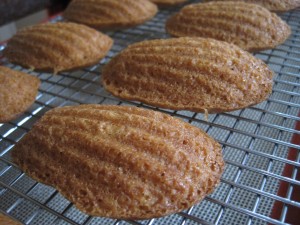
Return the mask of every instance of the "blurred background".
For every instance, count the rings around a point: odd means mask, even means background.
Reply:
[[[64,10],[70,1],[71,0],[0,0],[0,43],[8,39],[15,34],[17,30],[23,27],[41,22],[46,20],[57,14],[63,10]]]

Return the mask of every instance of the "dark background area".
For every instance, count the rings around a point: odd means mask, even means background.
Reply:
[[[47,8],[50,16],[64,10],[70,1],[71,0],[0,0],[0,25],[3,25],[15,20],[19,19],[25,16],[43,9]]]

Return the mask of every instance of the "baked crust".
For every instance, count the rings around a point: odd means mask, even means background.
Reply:
[[[146,41],[134,44],[130,46],[110,61],[104,68],[102,74],[102,83],[105,89],[114,95],[123,99],[140,101],[153,106],[177,110],[189,110],[197,112],[201,112],[216,113],[236,110],[250,106],[264,101],[272,91],[272,82],[273,72],[269,69],[265,63],[234,45],[212,39],[200,38],[175,38],[171,39],[165,39]]]
[[[12,62],[39,71],[50,71],[56,73],[62,71],[72,70],[89,66],[98,63],[107,53],[110,49],[114,41],[110,37],[84,25],[72,23],[59,23],[51,23],[35,25],[24,29],[20,31],[8,41],[7,45],[4,51],[4,55]]]
[[[266,8],[271,11],[278,12],[286,12],[297,8],[300,7],[300,0],[230,0],[233,1],[241,1],[249,3],[257,4],[262,6]],[[227,0],[206,0],[206,2],[213,1],[229,1]]]
[[[212,2],[187,5],[179,12],[169,18],[166,23],[166,28],[167,32],[174,36],[180,37],[184,36],[213,38],[219,40],[235,44],[245,50],[252,51],[257,51],[274,48],[278,45],[282,44],[291,35],[291,28],[279,17],[277,15],[258,5],[241,2],[227,1],[229,2]]]
[[[32,105],[35,100],[38,90],[40,84],[40,80],[38,78],[19,71],[15,71],[6,67],[0,66],[0,123],[8,122],[14,119]]]
[[[20,225],[22,224],[12,219],[7,216],[6,216],[1,213],[0,214],[0,225]]]
[[[112,30],[132,27],[141,24],[155,16],[158,10],[156,5],[147,0],[73,0],[69,5],[65,11],[63,15],[65,19],[83,24],[102,30]]]
[[[81,105],[69,107],[56,108],[48,112],[35,124],[33,128],[12,150],[13,161],[23,170],[36,180],[54,187],[81,210],[91,215],[122,219],[144,219],[163,216],[183,210],[197,203],[213,190],[220,180],[224,165],[220,145],[205,133],[199,129],[185,122],[162,113],[135,107],[95,105]]]

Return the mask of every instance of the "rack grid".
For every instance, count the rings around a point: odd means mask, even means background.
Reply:
[[[106,33],[114,39],[114,46],[107,56],[95,66],[71,72],[63,72],[56,75],[45,73],[37,73],[9,63],[1,54],[6,45],[0,45],[0,64],[39,77],[42,82],[35,103],[22,115],[17,119],[8,123],[0,124],[0,212],[5,214],[27,225],[42,224],[71,224],[94,225],[98,224],[117,225],[129,224],[140,225],[156,225],[165,224],[184,225],[203,224],[207,225],[216,224],[273,224],[300,223],[300,217],[296,218],[300,210],[299,190],[300,186],[299,168],[300,164],[300,119],[299,115],[300,95],[300,9],[279,15],[292,27],[292,34],[286,42],[274,49],[253,54],[266,62],[275,73],[273,92],[266,101],[254,106],[229,113],[211,114],[206,119],[203,114],[186,111],[175,111],[152,107],[139,102],[123,101],[114,97],[105,91],[100,84],[101,68],[115,55],[132,43],[148,39],[165,38],[169,37],[164,28],[165,21],[172,14],[181,8],[175,7],[169,9],[161,9],[155,18],[140,26],[130,29]],[[182,119],[202,129],[222,144],[226,167],[219,186],[212,194],[208,196],[200,203],[185,211],[161,218],[141,221],[128,221],[91,217],[79,211],[53,188],[34,181],[11,162],[10,153],[13,146],[30,130],[32,126],[44,113],[50,109],[67,105],[76,105],[85,103],[127,105],[131,105],[160,111]],[[58,17],[51,22],[62,19]],[[188,1],[192,3],[197,1]]]

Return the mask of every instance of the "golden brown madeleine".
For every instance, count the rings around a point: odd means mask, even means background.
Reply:
[[[183,210],[197,203],[213,190],[219,182],[224,166],[220,145],[201,130],[189,124],[162,113],[135,107],[94,105],[81,105],[69,107],[57,108],[49,111],[15,147],[12,152],[13,161],[23,170],[37,180],[55,187],[81,210],[91,215],[127,219],[143,219],[162,216]]]
[[[39,84],[40,86],[40,81],[37,77],[31,76],[25,73],[17,71],[1,66],[0,67],[0,123],[7,122],[11,120],[16,118],[19,114],[24,112],[28,108],[30,107],[35,100],[38,90]]]
[[[65,19],[72,21],[84,24],[102,30],[112,30],[120,28],[125,28],[135,26],[141,24],[155,16],[157,12],[157,6],[149,1],[147,0],[73,0],[69,5],[65,11],[63,15]]]
[[[241,2],[214,2],[193,4],[185,7],[178,13],[169,18],[166,24],[166,31],[172,35],[180,37],[180,36],[203,37],[212,38],[235,44],[245,50],[254,51],[273,48],[282,43],[288,38],[291,33],[291,30],[289,26],[275,14],[258,5]]]
[[[241,1],[249,3],[258,4],[266,8],[271,11],[280,12],[285,12],[300,7],[300,0],[230,0],[233,1]],[[206,0],[206,2],[211,1],[229,1],[227,0]]]
[[[73,23],[48,23],[32,26],[24,29],[20,31],[8,41],[7,46],[4,51],[4,55],[12,62],[30,68],[43,71],[52,71],[55,73],[61,71],[71,70],[88,66],[95,64],[107,54],[113,43],[113,40],[109,37],[93,29],[86,26]]]
[[[200,38],[190,38],[177,38],[146,41],[131,45],[110,61],[103,69],[102,80],[103,86],[114,95],[121,98],[131,100],[137,100],[154,106],[178,110],[189,110],[197,112],[206,112],[213,113],[236,110],[256,104],[265,100],[271,92],[273,72],[269,69],[265,63],[234,45],[212,39]]]
[[[177,5],[188,1],[186,0],[149,0],[152,2],[158,5],[159,6],[164,7],[176,5]]]
[[[6,216],[1,213],[0,214],[0,225],[20,225],[22,224],[12,219],[7,216]]]

